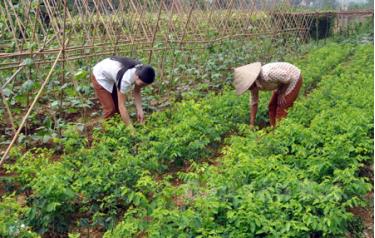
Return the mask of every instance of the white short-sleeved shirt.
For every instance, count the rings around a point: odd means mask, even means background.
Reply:
[[[114,85],[116,84],[117,76],[118,71],[123,67],[120,62],[108,58],[103,60],[96,64],[93,68],[93,74],[99,85],[100,85],[109,92],[112,93]],[[136,69],[132,68],[125,72],[121,80],[121,85],[120,92],[124,94],[128,92],[133,88],[135,80],[135,77],[134,77]]]

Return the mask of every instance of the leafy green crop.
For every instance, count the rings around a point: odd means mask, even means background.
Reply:
[[[150,237],[308,237],[315,235],[326,237],[346,237],[348,224],[354,216],[346,209],[364,204],[360,197],[372,189],[366,178],[359,176],[360,169],[367,163],[371,162],[373,154],[373,140],[372,136],[373,124],[373,103],[371,99],[373,90],[373,46],[367,45],[355,48],[353,59],[336,67],[329,75],[324,76],[317,89],[306,98],[297,103],[288,116],[273,132],[266,134],[262,131],[255,133],[247,129],[241,136],[233,136],[225,150],[219,167],[203,166],[181,177],[186,183],[176,187],[168,183],[153,199],[148,206],[129,209],[121,223],[112,231],[108,231],[104,237],[130,237],[145,233]],[[176,197],[183,199],[182,203],[176,201]]]
[[[344,100],[337,96],[332,98],[326,95],[325,82],[335,82],[339,74],[352,74],[359,77],[358,69],[351,66],[347,69],[341,66],[332,71],[336,65],[345,60],[355,50],[354,46],[330,43],[326,46],[315,50],[302,59],[293,61],[303,69],[305,80],[304,92],[310,91],[323,78],[317,91],[312,93],[311,100],[315,101],[314,93],[321,93],[325,99],[310,105],[310,98],[297,103],[290,116],[271,135],[264,135],[265,131],[256,133],[247,129],[248,119],[248,94],[238,98],[231,90],[225,89],[221,95],[209,94],[202,100],[185,100],[175,105],[172,109],[152,114],[145,125],[138,127],[136,135],[132,135],[118,117],[105,124],[102,129],[97,129],[90,144],[78,128],[70,127],[58,141],[63,148],[63,154],[58,162],[52,161],[48,150],[41,150],[30,153],[14,155],[18,160],[7,169],[18,174],[17,181],[23,189],[33,191],[27,199],[27,211],[18,219],[42,234],[48,232],[67,234],[70,226],[95,227],[108,230],[116,227],[107,237],[128,237],[144,232],[152,237],[177,236],[188,237],[232,235],[239,238],[248,234],[269,235],[284,234],[290,236],[315,232],[326,232],[334,226],[333,234],[345,231],[344,222],[350,218],[342,203],[353,205],[361,203],[354,193],[367,191],[368,187],[363,179],[353,175],[362,161],[366,161],[372,150],[368,143],[368,115],[362,115],[362,109],[368,108],[368,99],[365,94],[357,100],[362,102],[362,106],[353,105],[348,114],[352,114],[363,120],[356,132],[335,138],[336,130],[349,131],[352,127],[337,129],[336,120],[321,129],[323,138],[315,125],[326,125],[318,122],[329,119],[336,112],[319,113],[332,108],[331,103],[342,105]],[[231,144],[223,152],[222,166],[216,167],[197,166],[197,171],[179,175],[187,183],[176,188],[167,181],[168,176],[160,174],[213,157],[225,138],[238,133],[243,136],[233,136],[226,142]],[[336,151],[347,152],[350,158],[346,163],[339,163],[341,157]],[[319,214],[325,214],[325,208],[332,212],[325,223],[321,223]],[[266,98],[262,96],[260,115],[266,116]],[[309,154],[316,147],[314,158],[322,158],[306,163]],[[349,176],[356,186],[341,186]],[[367,63],[356,59],[351,65]],[[325,143],[333,138],[342,143]],[[116,226],[125,211],[124,222]],[[322,163],[327,158],[337,158]],[[352,137],[359,143],[352,144]],[[329,217],[338,217],[337,222]],[[365,71],[362,76],[370,76]],[[333,174],[337,180],[332,182]],[[347,86],[344,80],[342,87]],[[300,140],[307,142],[301,145]],[[330,76],[324,77],[330,71]]]
[[[22,218],[24,214],[28,212],[29,208],[22,207],[18,202],[15,195],[13,194],[6,196],[2,197],[2,201],[0,203],[0,236],[6,238],[16,237],[25,238],[39,238],[38,234],[31,232],[31,229],[22,222]]]

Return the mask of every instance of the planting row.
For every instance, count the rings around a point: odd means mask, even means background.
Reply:
[[[17,181],[18,191],[26,194],[26,203],[3,210],[5,214],[11,213],[13,219],[8,220],[2,234],[4,236],[11,236],[17,232],[26,232],[29,228],[42,234],[46,232],[64,234],[73,227],[97,227],[106,229],[114,227],[122,213],[132,207],[147,207],[154,196],[156,186],[155,175],[190,161],[199,161],[209,158],[220,144],[224,136],[236,132],[241,125],[248,122],[248,96],[237,97],[231,91],[218,95],[208,95],[207,99],[197,102],[193,100],[179,103],[172,109],[153,114],[144,126],[137,128],[137,135],[132,135],[118,119],[112,120],[96,131],[91,147],[75,126],[65,131],[63,139],[57,141],[64,149],[64,154],[60,160],[55,162],[51,161],[53,152],[46,150],[38,150],[22,154],[16,150],[11,153],[16,162],[8,167],[9,171],[18,174],[10,184]],[[297,63],[303,70],[307,89],[322,75],[344,60],[351,53],[352,45],[329,44],[321,49],[316,50]],[[5,198],[8,204],[11,199]]]
[[[195,165],[192,172],[180,173],[179,178],[185,182],[177,186],[173,185],[166,179],[160,183],[150,182],[153,186],[147,191],[153,194],[153,198],[147,203],[129,208],[124,216],[124,220],[114,230],[106,232],[105,237],[132,237],[139,235],[152,237],[347,237],[353,216],[347,209],[364,204],[361,197],[371,190],[371,185],[365,177],[361,176],[361,169],[372,161],[373,155],[373,45],[365,45],[357,48],[351,62],[341,64],[328,75],[323,77],[317,89],[306,98],[298,102],[290,112],[288,117],[273,131],[267,134],[262,131],[255,132],[243,127],[243,135],[231,137],[229,145],[223,150],[224,156],[219,158],[221,166]]]
[[[228,69],[244,62],[250,62],[256,60],[269,60],[269,55],[279,59],[288,53],[288,49],[284,48],[285,42],[281,40],[273,41],[268,38],[263,37],[255,40],[229,39],[197,51],[186,51],[178,49],[167,51],[162,51],[156,62],[163,65],[152,64],[155,68],[159,68],[156,82],[150,87],[145,87],[142,93],[145,102],[144,107],[146,112],[150,113],[170,106],[173,102],[188,98],[206,97],[207,91],[218,91],[232,79],[227,76]],[[75,63],[65,64],[65,74],[63,74],[62,67],[58,65],[49,83],[37,104],[37,108],[32,112],[18,142],[24,144],[30,148],[51,142],[55,138],[61,137],[60,131],[66,126],[67,122],[84,121],[94,116],[99,116],[99,112],[89,78],[92,68],[101,58],[95,57],[91,59],[82,59]],[[9,84],[3,90],[16,124],[21,121],[20,119],[25,113],[41,85],[41,80],[46,77],[50,69],[49,65],[33,65],[31,59],[27,59],[25,69]],[[9,144],[13,133],[5,108],[0,107],[0,144]],[[126,56],[138,58],[143,62],[147,62],[149,54],[145,51],[131,54]],[[292,40],[288,44],[303,52],[316,42],[309,44],[308,47],[298,47],[296,41]],[[3,70],[0,74],[0,78],[6,79],[15,72]],[[131,109],[130,113],[135,114],[132,107],[128,107]],[[244,54],[244,52],[251,52],[251,54]]]

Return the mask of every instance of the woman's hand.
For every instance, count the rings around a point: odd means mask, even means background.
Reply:
[[[286,84],[281,84],[279,88],[277,90],[277,94],[278,96],[277,101],[277,105],[280,107],[285,107],[287,105],[286,96],[286,92],[290,84],[291,83],[284,83]]]
[[[144,122],[144,113],[142,109],[138,110],[137,111],[137,119],[139,123],[143,124]]]
[[[129,114],[126,107],[125,108],[126,96],[123,94],[118,90],[117,95],[118,93],[118,105],[121,117],[124,122],[127,126],[132,126],[132,125]]]
[[[143,124],[144,122],[144,114],[142,106],[141,88],[139,87],[135,87],[134,90],[134,97],[137,113],[137,119],[139,123]]]
[[[278,96],[278,100],[277,102],[278,106],[285,107],[286,105],[286,99],[284,94],[282,93],[281,92]]]

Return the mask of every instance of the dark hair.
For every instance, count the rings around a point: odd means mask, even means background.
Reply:
[[[149,84],[153,83],[155,79],[155,72],[153,68],[149,65],[139,65],[141,66],[136,66],[136,74],[144,83]]]

